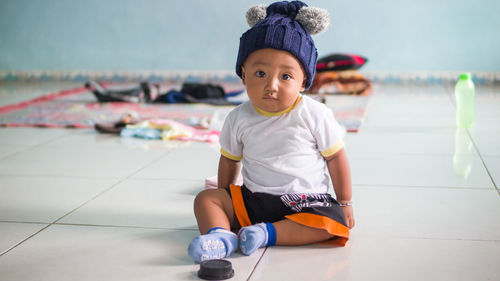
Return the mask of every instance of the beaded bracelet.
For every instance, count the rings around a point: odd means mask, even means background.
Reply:
[[[351,206],[353,205],[352,201],[348,201],[350,202],[340,203],[339,201],[339,205],[340,207]]]

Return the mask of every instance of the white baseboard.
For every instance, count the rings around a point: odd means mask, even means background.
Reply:
[[[239,77],[231,70],[198,71],[194,70],[164,71],[56,71],[50,71],[36,70],[34,71],[0,71],[0,81],[79,81],[81,82],[90,80],[123,82],[128,81],[154,81],[158,82],[171,80],[194,81],[207,81],[211,80],[222,81],[238,81]],[[428,84],[445,84],[457,82],[460,72],[438,72],[434,71],[404,72],[366,71],[361,70],[360,73],[369,79],[376,83],[383,83],[400,84],[405,83]],[[478,84],[500,84],[500,71],[498,72],[471,72],[474,82]]]

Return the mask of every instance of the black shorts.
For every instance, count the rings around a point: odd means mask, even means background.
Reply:
[[[244,186],[231,185],[227,190],[232,199],[234,210],[239,223],[243,227],[264,222],[268,222],[273,223],[284,219],[288,219],[300,224],[311,227],[325,230],[335,236],[326,243],[343,246],[346,244],[349,238],[349,228],[346,226],[344,214],[338,202],[329,194],[304,193],[277,195],[257,192],[253,193]]]

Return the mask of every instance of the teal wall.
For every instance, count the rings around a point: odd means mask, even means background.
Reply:
[[[214,0],[142,0],[0,0],[0,70],[28,71],[33,70],[53,70],[57,71],[76,70],[104,71],[111,70],[132,71],[141,70],[232,70],[236,58],[239,36],[248,28],[243,15],[250,6],[268,1]],[[463,0],[320,0],[308,1],[308,5],[327,8],[331,13],[332,25],[327,32],[314,37],[321,56],[333,52],[358,53],[371,59],[364,69],[371,71],[500,71],[500,1],[494,0],[467,1]]]

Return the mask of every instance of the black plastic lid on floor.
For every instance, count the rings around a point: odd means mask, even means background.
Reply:
[[[198,272],[198,277],[202,279],[209,280],[223,280],[231,278],[234,276],[234,270],[232,269],[232,265],[230,261],[219,259],[221,260],[210,260],[201,262],[200,266],[200,270]]]

